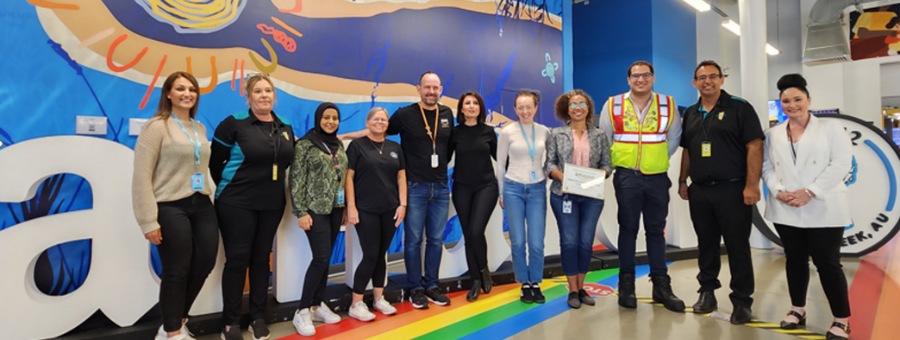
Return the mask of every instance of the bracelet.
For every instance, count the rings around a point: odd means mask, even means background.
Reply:
[[[808,189],[803,188],[805,189],[804,190],[810,198],[812,198],[816,197],[815,194]]]
[[[687,180],[685,179],[679,179],[678,183],[681,184],[686,184],[687,182]]]

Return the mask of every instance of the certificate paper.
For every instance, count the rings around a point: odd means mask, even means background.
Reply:
[[[606,176],[606,170],[578,166],[568,163],[564,164],[564,176],[562,184],[562,191],[565,193],[578,195],[598,199],[604,199],[604,184]]]

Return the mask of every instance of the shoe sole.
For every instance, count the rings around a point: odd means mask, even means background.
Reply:
[[[432,303],[436,305],[443,306],[449,305],[450,303],[449,301],[445,302],[442,302],[434,300],[430,298],[427,299]]]
[[[381,310],[377,309],[375,310],[387,316],[389,315],[393,315],[396,314],[396,310],[388,312]]]
[[[319,322],[327,324],[335,324],[340,322],[341,321],[340,318],[338,320],[330,322],[322,318],[312,317],[311,316],[311,320],[315,322]]]
[[[292,322],[293,325],[298,334],[302,336],[314,336],[316,333],[314,328],[312,332],[313,333],[309,333],[305,334],[301,331],[298,328],[297,324]]]
[[[256,337],[251,325],[250,331],[251,337],[254,340],[269,340],[271,335],[272,334],[261,337]]]
[[[348,313],[348,314],[350,317],[363,322],[367,322],[371,321],[375,319],[375,316],[372,317],[367,319]]]
[[[414,302],[413,303],[410,299],[410,302],[413,308],[416,309],[428,309],[428,307],[429,307],[427,303],[422,305],[419,305]]]

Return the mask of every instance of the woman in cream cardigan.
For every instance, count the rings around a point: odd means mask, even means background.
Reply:
[[[792,307],[781,324],[781,328],[792,329],[805,324],[806,318],[805,302],[809,277],[808,260],[811,256],[818,271],[823,289],[829,302],[834,320],[827,334],[827,339],[846,339],[849,332],[848,320],[850,313],[847,282],[840,265],[840,251],[844,229],[851,221],[844,179],[851,167],[852,147],[849,136],[839,122],[817,118],[808,112],[810,101],[805,79],[796,73],[782,76],[778,83],[782,106],[789,119],[767,131],[762,175],[770,192],[765,217],[774,223],[783,243],[786,259],[786,272]]]

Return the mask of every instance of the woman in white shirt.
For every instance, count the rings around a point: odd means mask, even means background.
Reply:
[[[549,128],[533,121],[540,99],[539,94],[531,90],[523,90],[516,93],[515,108],[519,121],[508,125],[501,130],[498,140],[497,157],[497,175],[499,190],[501,192],[500,205],[506,212],[515,278],[522,286],[520,300],[525,303],[544,303],[545,299],[538,285],[542,282],[544,259],[544,242],[547,200],[545,177],[542,164],[545,157],[545,144],[549,134]],[[526,258],[526,241],[528,253]]]
[[[777,83],[783,108],[789,119],[767,131],[762,175],[770,192],[765,217],[774,223],[783,244],[786,257],[786,272],[792,307],[780,325],[783,329],[792,329],[806,322],[805,302],[809,277],[808,259],[812,258],[819,274],[822,286],[830,305],[834,320],[827,334],[827,339],[847,339],[850,329],[848,323],[850,312],[847,283],[840,262],[840,251],[844,229],[851,221],[844,179],[851,168],[852,156],[852,144],[841,123],[836,121],[816,118],[808,112],[810,101],[805,79],[798,74],[789,74],[782,77]]]

